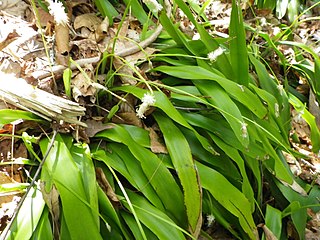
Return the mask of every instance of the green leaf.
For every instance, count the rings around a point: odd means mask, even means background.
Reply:
[[[122,159],[128,170],[129,175],[130,173],[130,177],[134,181],[133,185],[146,196],[149,201],[160,210],[164,211],[164,207],[161,201],[156,192],[153,188],[143,170],[139,161],[136,159],[134,157],[126,146],[118,144],[112,143],[111,142],[108,146],[111,150],[112,152],[116,154]]]
[[[119,16],[118,15],[119,13],[117,11],[113,6],[108,0],[102,0],[104,1],[98,0],[94,0],[94,2],[97,7],[99,11],[104,17],[107,16],[109,20],[111,26],[113,23],[113,17]]]
[[[189,125],[187,121],[183,118],[179,112],[172,104],[168,98],[163,92],[159,91],[154,91],[153,93],[155,97],[156,101],[154,106],[159,108],[167,114],[171,119],[194,132],[195,135],[203,147],[204,149],[213,154],[216,154],[215,150],[214,150],[210,144],[207,139],[200,135],[194,128]],[[147,90],[135,87],[129,86],[123,86],[119,87],[113,89],[115,90],[119,90],[127,92],[132,94],[141,99],[146,92],[147,94]]]
[[[246,44],[246,36],[243,24],[242,14],[242,10],[236,0],[232,0],[232,7],[230,23],[229,30],[229,35],[231,39],[230,42],[230,55],[231,63],[234,75],[233,76],[233,80],[238,83],[247,87],[248,87],[249,83],[249,66],[247,49]]]
[[[209,133],[209,134],[216,144],[234,161],[237,165],[239,169],[242,176],[242,191],[248,200],[250,201],[252,214],[254,211],[255,201],[253,189],[252,188],[248,177],[246,171],[245,164],[244,160],[236,149],[226,144],[214,135]]]
[[[173,123],[169,118],[160,113],[154,114],[154,116],[162,133],[175,170],[176,170],[182,186],[184,191],[184,201],[186,208],[188,219],[189,224],[193,233],[196,233],[200,231],[199,227],[201,227],[201,191],[198,180],[196,171],[194,167],[194,162],[192,158],[191,151],[187,141],[184,136],[180,131]]]
[[[99,220],[97,216],[98,210],[91,200],[92,196],[88,196],[88,186],[85,187],[84,184],[90,184],[95,181],[95,177],[91,173],[84,178],[78,165],[83,168],[83,163],[75,162],[70,151],[70,147],[67,146],[67,142],[72,143],[69,138],[57,134],[54,144],[44,164],[41,175],[41,179],[45,184],[46,191],[49,192],[53,184],[55,185],[60,195],[62,205],[64,224],[65,222],[64,231],[61,231],[61,238],[68,237],[63,235],[64,232],[73,239],[102,239],[99,232]],[[48,138],[44,138],[39,144],[43,154],[47,151],[49,142]],[[90,183],[84,183],[82,179],[86,179]],[[82,228],[85,224],[86,228]]]
[[[203,82],[204,80],[212,80],[216,82],[233,98],[240,102],[249,109],[256,115],[260,118],[264,118],[267,113],[267,111],[261,102],[259,98],[246,87],[238,84],[218,74],[218,72],[209,71],[201,67],[197,66],[161,66],[154,69],[156,71],[160,71],[170,75],[184,79],[195,80],[200,80]],[[195,85],[199,81],[193,81]]]
[[[24,201],[20,209],[14,222],[8,232],[6,239],[9,240],[19,240],[30,239],[33,233],[38,226],[38,224],[41,224],[41,218],[45,205],[45,203],[42,197],[41,191],[36,187],[32,187]]]
[[[180,240],[185,238],[180,228],[165,214],[150,204],[147,200],[135,193],[127,191],[129,197],[133,205],[135,210],[138,217],[144,225],[150,229],[159,239],[164,240],[170,240],[175,239]],[[124,205],[128,208],[126,201],[122,201]]]
[[[86,199],[92,210],[93,217],[96,221],[97,226],[99,227],[99,223],[98,198],[95,168],[90,154],[90,150],[87,144],[83,143],[84,144],[73,144],[70,150],[71,155],[79,170],[82,179],[83,185],[85,191]]]
[[[304,240],[305,238],[305,232],[308,215],[307,212],[307,208],[302,208],[300,202],[296,201],[293,202],[290,203],[290,204],[283,212],[285,215],[289,213],[291,214],[291,218],[294,225],[298,233],[300,239]]]
[[[98,133],[95,137],[101,137],[109,139],[116,142],[120,142],[128,146],[131,153],[140,163],[142,168],[150,183],[156,192],[158,196],[161,200],[166,210],[173,214],[180,223],[184,223],[186,220],[182,193],[174,178],[164,164],[154,153],[138,144],[134,140],[130,135],[123,127],[114,124],[110,124],[113,128]]]
[[[43,239],[54,239],[50,221],[48,208],[44,208],[44,210],[42,214],[36,229],[30,239],[32,240]]]
[[[240,224],[242,228],[246,233],[250,239],[256,239],[258,235],[253,218],[251,212],[251,206],[247,198],[223,176],[223,175],[216,171],[199,163],[196,164],[198,169],[201,182],[203,188],[207,189],[218,202],[231,213],[238,218]]]
[[[249,143],[249,136],[247,132],[246,124],[243,119],[240,111],[236,104],[232,101],[226,91],[221,88],[217,83],[205,81],[197,81],[195,84],[201,93],[205,96],[207,96],[207,101],[217,108],[217,109],[224,117],[227,120],[236,136],[243,146],[247,147]]]
[[[66,95],[70,98],[71,98],[71,78],[72,72],[70,68],[66,68],[63,73],[63,81]]]
[[[275,208],[274,208],[268,204],[266,209],[265,222],[266,225],[278,239],[280,239],[281,235],[282,227],[282,215],[281,211]]]
[[[5,109],[1,109],[0,112],[0,124],[7,124],[20,119],[27,120],[39,121],[43,121],[43,120],[34,114],[32,113],[21,110]]]

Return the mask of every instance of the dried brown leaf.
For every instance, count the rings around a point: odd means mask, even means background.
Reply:
[[[147,128],[145,129],[149,131],[150,143],[151,151],[155,153],[168,153],[168,152],[165,145],[159,141],[159,137],[157,133],[156,133],[154,129],[150,128]]]
[[[87,120],[85,123],[87,124],[86,133],[89,138],[92,137],[94,137],[96,134],[97,133],[104,130],[112,128],[110,125],[106,125],[101,122],[102,121],[91,120]]]

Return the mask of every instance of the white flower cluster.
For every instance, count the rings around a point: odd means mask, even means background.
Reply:
[[[47,0],[48,4],[49,2],[48,10],[49,8],[49,13],[53,16],[56,23],[57,24],[64,25],[68,24],[69,20],[67,15],[65,11],[65,9],[62,3],[57,0]]]
[[[153,94],[149,93],[145,93],[141,100],[142,102],[142,103],[136,111],[139,118],[147,118],[144,116],[145,112],[149,109],[149,107],[154,105],[156,101],[156,100]]]
[[[247,138],[248,136],[247,128],[247,124],[244,122],[241,123],[241,128],[242,136],[243,138]]]
[[[216,61],[217,57],[218,57],[223,54],[223,53],[225,50],[223,48],[219,47],[217,49],[207,54],[209,55],[207,56],[211,62]]]
[[[156,1],[158,0],[143,0],[143,2],[147,5],[148,5],[149,8],[153,10],[152,11],[156,13],[157,12],[161,11],[163,8],[163,6]]]

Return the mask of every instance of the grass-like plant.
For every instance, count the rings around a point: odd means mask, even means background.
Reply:
[[[303,182],[292,174],[286,162],[285,155],[300,156],[291,148],[289,140],[290,120],[290,104],[297,108],[304,106],[281,83],[272,77],[259,55],[252,53],[246,42],[241,10],[236,1],[232,0],[232,9],[229,36],[226,40],[213,38],[202,25],[196,21],[189,6],[183,0],[175,0],[174,4],[179,7],[194,25],[200,36],[200,40],[192,40],[182,32],[164,9],[157,16],[163,27],[163,33],[156,42],[162,47],[160,52],[150,57],[157,66],[149,72],[161,73],[160,81],[151,81],[136,73],[137,86],[109,84],[109,90],[118,93],[130,94],[145,103],[146,96],[152,96],[152,100],[146,108],[153,107],[152,113],[147,116],[148,124],[155,126],[167,152],[156,153],[153,149],[149,130],[134,126],[107,122],[105,130],[98,133],[91,140],[91,144],[76,143],[72,136],[58,133],[51,137],[43,137],[39,143],[25,133],[23,139],[28,147],[31,158],[39,159],[38,155],[45,159],[39,181],[31,189],[7,235],[8,239],[143,239],[197,239],[200,233],[210,239],[201,228],[206,217],[216,221],[238,239],[257,239],[265,234],[256,227],[262,225],[268,235],[280,240],[287,237],[286,222],[291,221],[299,237],[303,239],[308,216],[307,209],[319,210],[319,188]],[[148,23],[148,16],[140,2],[132,0],[125,3],[142,24]],[[117,13],[111,2],[96,0],[96,4],[101,13],[111,19]],[[8,122],[15,118],[36,119],[33,115],[18,112],[5,112]],[[310,74],[310,80],[314,76],[303,64],[295,66]],[[305,109],[300,109],[306,118],[313,119]],[[318,150],[317,134],[313,136],[314,147]],[[117,80],[117,72],[109,68],[110,74]],[[66,72],[64,79],[67,87],[69,79]],[[120,108],[114,107],[113,115]]]

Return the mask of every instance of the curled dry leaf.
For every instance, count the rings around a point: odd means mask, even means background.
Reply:
[[[67,66],[69,62],[69,52],[70,48],[69,41],[70,40],[69,35],[69,27],[66,25],[57,24],[55,25],[56,43],[57,48],[56,51],[56,60],[58,64]]]
[[[59,193],[55,186],[53,185],[49,193],[45,189],[45,184],[44,182],[40,182],[40,187],[44,201],[46,202],[46,204],[48,207],[54,222],[54,228],[55,234],[59,235],[59,220],[60,216]]]
[[[268,227],[264,224],[259,224],[258,227],[261,227],[263,229],[265,236],[266,240],[278,240],[278,239]]]
[[[119,201],[118,197],[117,196],[107,179],[102,169],[98,167],[97,169],[96,167],[96,172],[97,180],[99,185],[108,197],[113,203],[118,203]]]
[[[155,153],[164,153],[164,154],[168,153],[167,149],[165,145],[159,141],[159,137],[157,133],[151,128],[147,128],[145,129],[149,131],[150,143],[151,146],[150,147],[152,152]]]
[[[112,126],[104,124],[100,121],[92,120],[87,120],[85,123],[87,124],[86,133],[89,138],[93,137],[99,132],[108,129],[112,128]]]
[[[88,28],[92,32],[96,30],[101,22],[101,19],[98,17],[93,13],[86,13],[88,14],[83,14],[76,17],[74,21],[74,28],[75,30],[79,30],[80,28],[84,27]]]
[[[97,42],[101,41],[103,38],[107,33],[109,26],[109,19],[106,17],[103,21],[93,13],[86,13],[88,14],[83,14],[76,17],[74,22],[74,26],[75,30],[81,30],[81,35]],[[90,30],[90,32],[86,31],[86,29]]]
[[[90,97],[90,102],[94,103],[96,98],[95,97],[97,90],[92,84],[90,80],[94,71],[93,66],[91,65],[86,65],[83,70],[87,73],[87,76],[80,72],[72,79],[73,92],[72,92],[74,100],[75,99],[78,103],[81,96],[86,97]]]

